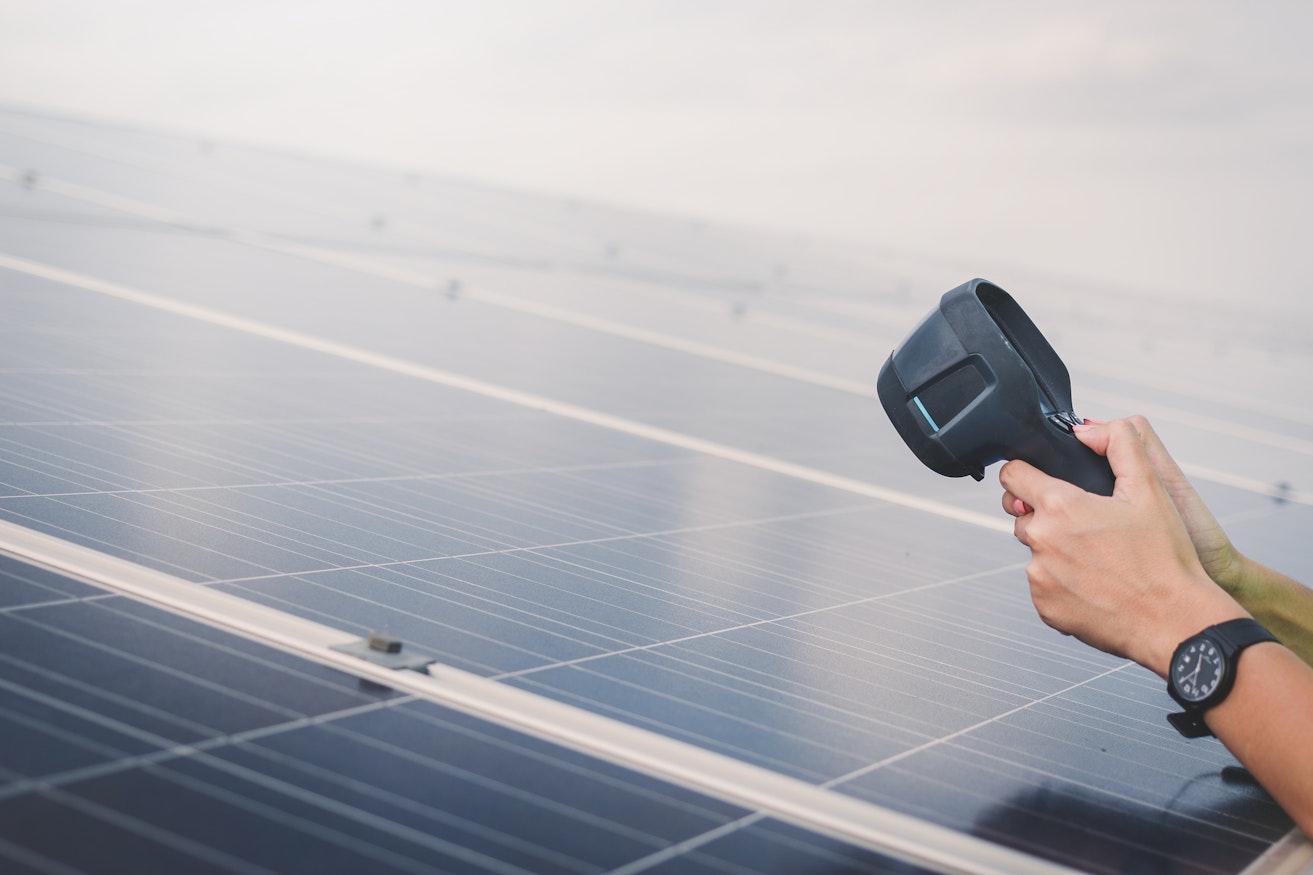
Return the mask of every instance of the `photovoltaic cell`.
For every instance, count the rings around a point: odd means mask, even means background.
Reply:
[[[1024,590],[1025,551],[998,529],[837,488],[820,475],[835,474],[1001,517],[995,488],[934,477],[913,461],[862,384],[942,287],[915,299],[873,260],[791,242],[460,185],[14,113],[0,113],[0,163],[33,171],[0,188],[4,321],[0,328],[0,518],[352,633],[384,628],[443,663],[1086,871],[1239,871],[1290,829],[1290,822],[1215,741],[1183,742],[1161,717],[1171,705],[1158,679],[1044,628]],[[0,856],[34,870],[294,871],[367,865],[382,871],[903,871],[901,864],[442,708],[360,685],[337,673],[48,573],[7,564],[0,599],[7,695],[30,711],[7,711]],[[1122,336],[1155,385],[1072,370],[1106,404],[1148,394],[1162,406],[1161,431],[1199,471],[1231,473],[1200,484],[1252,555],[1296,573],[1310,451],[1273,381],[1267,416],[1236,429],[1234,412],[1260,403],[1228,388],[1228,368],[1216,368],[1221,409],[1207,407],[1176,359]],[[198,312],[171,312],[106,293],[105,282],[482,383],[488,391],[249,331]],[[1085,349],[1088,301],[1073,293],[1044,303],[1057,347]],[[1254,373],[1308,376],[1308,351],[1282,342],[1279,367],[1252,355],[1272,330],[1230,353]],[[697,450],[699,439],[781,461],[765,468]],[[515,400],[517,391],[585,410],[576,417]],[[646,425],[688,437],[679,444],[646,436]],[[71,830],[90,838],[75,848],[58,840]]]
[[[124,598],[99,595],[74,582],[3,559],[5,678],[1,683],[0,858],[52,872],[60,863],[89,871],[155,871],[172,865],[177,871],[343,871],[363,865],[377,871],[577,872],[616,867],[745,815],[726,805],[368,684]]]

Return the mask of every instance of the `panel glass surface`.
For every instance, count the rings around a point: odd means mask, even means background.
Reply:
[[[5,872],[400,872],[578,873],[673,864],[714,835],[734,833],[737,824],[764,835],[760,842],[713,855],[733,867],[751,866],[763,847],[776,847],[804,872],[841,860],[859,872],[909,871],[895,862],[800,831],[760,822],[742,810],[345,675],[8,559],[0,558],[0,636],[5,672],[0,687],[0,864]]]
[[[210,143],[0,112],[0,163],[24,170],[0,194],[0,518],[354,633],[385,627],[444,663],[1089,871],[1121,871],[1140,858],[1177,871],[1239,871],[1291,825],[1214,740],[1184,742],[1162,719],[1171,703],[1157,678],[1047,630],[1034,615],[1025,590],[1025,551],[1005,532],[834,485],[831,474],[1005,519],[995,485],[940,478],[921,468],[894,434],[872,394],[881,360],[946,288],[935,269],[899,273],[864,253]],[[1077,287],[1034,299],[1005,281],[1072,366],[1078,413],[1149,413],[1247,553],[1296,574],[1313,571],[1295,549],[1308,518],[1312,446],[1286,390],[1313,375],[1310,352],[1274,321],[1231,333],[1226,314],[1201,313],[1192,329],[1220,352],[1185,368],[1163,317],[1152,301],[1133,327]],[[821,870],[865,861],[858,851],[708,803],[709,819],[692,824],[661,808],[661,840],[587,864],[631,871],[766,870],[797,848]],[[280,757],[358,758],[327,727],[306,727],[261,763],[188,759],[171,792],[223,785],[243,769],[274,769]],[[47,599],[79,636],[100,632],[83,591],[23,580],[12,599]],[[384,719],[447,738],[430,706],[408,702],[374,708],[346,728]],[[129,798],[153,796],[157,777],[137,771],[94,788]],[[247,702],[230,713],[223,734],[257,731],[264,705]],[[359,792],[409,794],[394,764],[378,782],[353,774]],[[535,849],[543,840],[517,814],[508,831]]]

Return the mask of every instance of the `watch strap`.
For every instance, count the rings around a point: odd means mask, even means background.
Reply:
[[[1180,735],[1189,739],[1213,736],[1212,732],[1203,719],[1203,710],[1187,710],[1180,712],[1166,714],[1167,719]]]
[[[1277,642],[1276,637],[1256,620],[1247,617],[1230,620],[1210,627],[1203,632],[1212,637],[1228,652],[1233,655],[1251,645],[1267,641]]]
[[[1246,617],[1234,619],[1208,627],[1196,635],[1187,639],[1178,646],[1177,652],[1199,637],[1211,639],[1221,650],[1226,661],[1225,670],[1228,677],[1219,689],[1220,695],[1211,701],[1185,706],[1185,711],[1167,714],[1167,719],[1180,734],[1188,739],[1214,735],[1202,717],[1205,712],[1225,699],[1234,683],[1239,654],[1246,648],[1255,644],[1270,641],[1280,643],[1274,635],[1254,619]],[[1173,653],[1172,666],[1176,661],[1176,653]],[[1172,688],[1169,674],[1169,693]]]

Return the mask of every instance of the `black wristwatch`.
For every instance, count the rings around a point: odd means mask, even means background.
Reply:
[[[1181,643],[1174,652],[1168,672],[1168,692],[1186,711],[1166,715],[1169,721],[1186,739],[1213,735],[1203,718],[1204,712],[1222,702],[1234,686],[1239,655],[1245,648],[1258,643],[1278,640],[1254,619],[1240,618],[1211,626]]]

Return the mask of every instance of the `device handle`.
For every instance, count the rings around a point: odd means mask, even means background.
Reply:
[[[1025,441],[1017,450],[1015,457],[1028,462],[1045,473],[1071,483],[1091,493],[1107,496],[1112,494],[1116,481],[1107,459],[1084,445],[1071,431],[1072,420],[1054,416],[1049,418],[1047,428],[1040,433],[1041,439]]]

